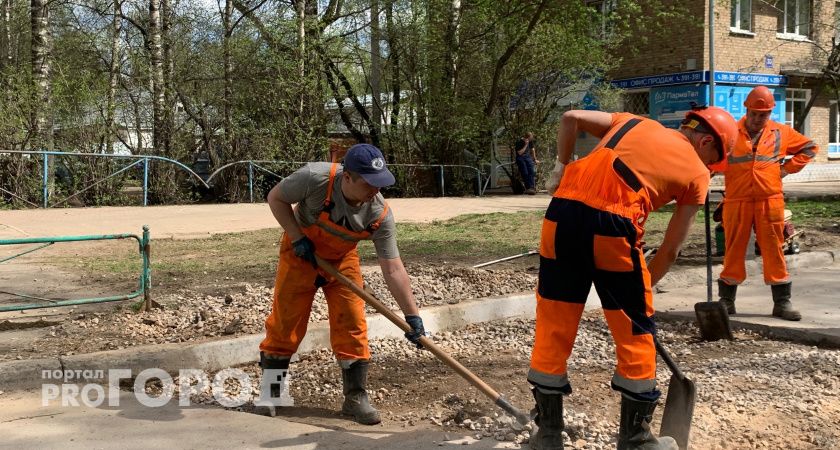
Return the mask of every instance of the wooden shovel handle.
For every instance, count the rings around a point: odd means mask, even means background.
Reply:
[[[521,423],[526,424],[530,419],[527,415],[519,411],[507,402],[503,396],[440,348],[428,337],[423,336],[418,339],[424,347],[458,374],[501,407],[511,414]],[[331,264],[316,255],[318,266],[350,289],[378,312],[387,318],[406,333],[412,331],[410,325],[402,318],[376,298],[342,274]]]

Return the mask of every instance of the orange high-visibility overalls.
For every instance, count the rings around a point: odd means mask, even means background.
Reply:
[[[725,232],[725,247],[724,266],[719,278],[728,285],[737,285],[746,280],[745,257],[751,231],[755,229],[756,240],[761,250],[765,283],[771,285],[788,283],[789,277],[782,248],[784,240],[784,201],[782,189],[781,168],[790,173],[799,172],[818,153],[818,148],[814,142],[786,125],[769,121],[755,143],[750,137],[743,117],[739,122],[740,132],[733,151],[728,158],[728,167],[725,172],[725,206],[723,210],[723,225]],[[792,159],[780,166],[781,161],[787,155],[793,155]]]
[[[612,381],[613,388],[639,398],[648,400],[657,398],[655,375],[655,351],[652,335],[655,331],[650,277],[641,248],[644,225],[652,206],[646,191],[634,172],[620,158],[614,149],[622,138],[637,126],[643,134],[647,127],[641,119],[635,118],[610,131],[604,139],[610,138],[604,145],[585,157],[569,164],[548,208],[543,222],[540,252],[541,260],[537,293],[537,314],[536,333],[528,380],[537,386],[569,393],[571,389],[567,375],[567,360],[571,353],[579,323],[590,288],[594,284],[602,303],[604,313],[616,345],[617,365]]]
[[[322,287],[328,306],[331,346],[338,360],[366,360],[370,358],[364,309],[364,301],[342,284],[295,255],[288,236],[284,235],[282,239],[276,276],[272,310],[266,321],[266,336],[259,349],[267,355],[288,357],[295,353],[306,332],[312,304],[318,287]],[[323,208],[314,224],[303,228],[303,232],[315,245],[317,255],[330,263],[359,286],[363,284],[358,254],[356,248],[358,241],[369,238],[387,216],[388,210],[387,203],[380,216],[363,231],[357,233],[330,220],[330,212],[334,205],[332,201],[334,182],[338,164],[332,163],[326,196]]]

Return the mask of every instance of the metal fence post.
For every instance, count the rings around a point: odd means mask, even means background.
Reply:
[[[254,176],[253,171],[253,162],[249,161],[248,164],[249,189],[250,202],[254,204],[254,193],[253,180]]]
[[[481,174],[480,169],[476,168],[477,174],[477,184],[478,182],[477,188],[477,192],[479,197],[481,197],[483,193],[482,191]]]
[[[441,197],[445,197],[445,193],[444,174],[444,167],[445,166],[441,165],[439,167],[440,181],[441,193]]]
[[[144,164],[143,187],[143,206],[148,206],[148,185],[149,163],[149,158],[144,158]]]
[[[141,288],[143,292],[144,300],[144,311],[151,311],[152,303],[150,292],[151,282],[150,257],[150,234],[148,225],[144,225],[143,228],[141,247],[143,261],[143,265],[141,277]]]
[[[48,187],[49,171],[48,167],[49,163],[49,157],[48,153],[44,153],[43,156],[43,206],[45,209],[48,208],[49,191]]]

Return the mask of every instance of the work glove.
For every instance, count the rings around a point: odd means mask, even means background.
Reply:
[[[425,332],[422,320],[420,316],[414,315],[405,315],[405,320],[409,325],[411,327],[412,331],[405,333],[405,337],[411,342],[416,345],[417,348],[421,348],[423,347],[419,340],[421,336],[425,336]]]
[[[311,263],[315,269],[318,267],[315,255],[315,245],[308,237],[304,236],[303,237],[293,242],[292,241],[293,250],[296,256],[301,258]]]
[[[549,195],[553,195],[559,186],[563,175],[564,174],[565,164],[564,164],[558,160],[555,160],[555,165],[549,177],[546,181],[545,186],[547,191]]]

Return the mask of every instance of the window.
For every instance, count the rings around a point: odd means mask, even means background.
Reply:
[[[731,0],[731,13],[730,28],[734,31],[751,31],[751,0]]]
[[[811,12],[812,8],[812,0],[778,0],[776,6],[779,11],[777,32],[786,36],[799,36],[810,37]]]
[[[805,107],[810,97],[810,91],[806,89],[786,89],[785,110],[784,124],[794,127],[796,121],[804,112]],[[807,117],[802,126],[795,129],[801,133],[807,134]]]
[[[840,114],[838,114],[838,102],[830,102],[830,109],[829,134],[828,157],[831,159],[835,159],[840,158]]]
[[[622,94],[623,106],[623,110],[630,113],[642,116],[648,117],[650,114],[649,91],[635,91]]]

